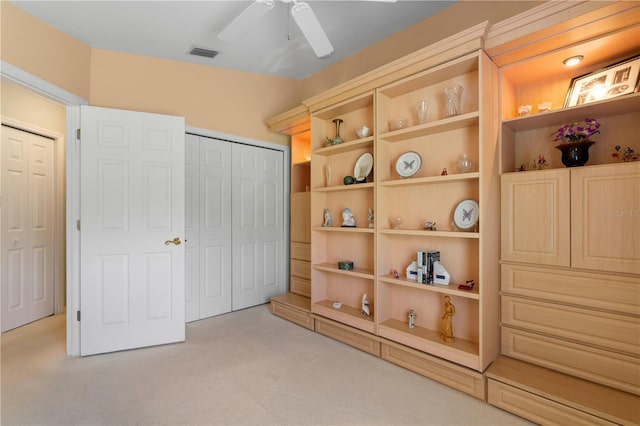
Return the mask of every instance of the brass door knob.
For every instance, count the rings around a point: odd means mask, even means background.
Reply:
[[[176,245],[180,245],[182,242],[180,238],[178,237],[177,237],[172,240],[168,240],[163,244],[167,245],[172,244]]]

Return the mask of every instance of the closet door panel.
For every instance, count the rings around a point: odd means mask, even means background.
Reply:
[[[199,212],[199,137],[187,134],[185,140],[185,261],[185,321],[190,322],[200,319],[199,300],[199,229],[200,225]]]
[[[286,280],[284,276],[284,253],[283,176],[283,152],[242,145],[233,145],[233,196],[232,207],[234,214],[233,269],[236,273],[233,285],[233,310],[268,302],[271,296],[286,291]]]
[[[209,138],[200,138],[200,252],[201,256],[200,275],[200,319],[224,313],[231,311],[231,237],[231,144],[227,142]]]
[[[264,254],[261,267],[263,278],[263,286],[261,294],[260,303],[267,303],[273,295],[286,292],[285,261],[284,257],[286,252],[284,244],[284,210],[283,189],[284,161],[282,152],[262,149],[262,167],[263,217],[261,233]]]
[[[260,243],[260,225],[263,215],[261,185],[262,174],[259,166],[261,153],[259,148],[242,145],[234,145],[232,158],[233,168],[233,192],[232,209],[234,213],[233,231],[234,235],[232,254],[235,274],[233,281],[233,310],[241,309],[260,304],[260,288],[262,284],[262,276],[259,272],[259,266],[262,262],[263,253]]]

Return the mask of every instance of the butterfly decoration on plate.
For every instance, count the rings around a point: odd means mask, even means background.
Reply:
[[[463,214],[462,220],[464,221],[466,220],[471,221],[472,219],[472,214],[474,209],[472,208],[468,210],[462,208]]]
[[[403,161],[404,165],[404,169],[407,170],[411,170],[414,168],[415,162],[417,160],[412,160],[410,161]]]

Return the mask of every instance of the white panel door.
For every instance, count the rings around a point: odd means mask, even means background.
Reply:
[[[282,152],[243,145],[235,144],[232,151],[233,175],[233,272],[233,311],[268,302],[271,295],[283,292],[286,288],[283,263],[284,249],[284,219],[282,194],[283,180],[283,156]]]
[[[200,294],[200,319],[229,312],[232,308],[232,293],[231,289],[232,269],[232,236],[231,153],[232,143],[212,138],[200,137]]]
[[[185,246],[179,242],[185,238],[185,131],[183,118],[161,115],[81,106],[81,186],[80,190],[81,298],[81,354],[86,355],[181,341],[185,340]]]
[[[200,161],[199,148],[199,136],[187,134],[185,140],[185,321],[190,322],[200,319],[200,248],[200,226],[199,193],[199,165]]]
[[[54,275],[54,162],[54,142],[47,138],[2,125],[2,143],[0,149],[3,210],[1,225],[1,243],[0,248],[2,259],[1,275],[2,301],[2,332],[50,315],[54,313],[53,281]]]

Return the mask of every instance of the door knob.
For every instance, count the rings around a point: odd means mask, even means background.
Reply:
[[[180,245],[182,242],[180,238],[178,237],[177,237],[172,240],[168,240],[163,244],[167,245],[172,244],[176,245]]]

